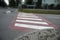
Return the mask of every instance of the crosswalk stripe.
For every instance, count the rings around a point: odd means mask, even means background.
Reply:
[[[35,29],[53,29],[53,27],[45,26],[41,26],[31,25],[23,24],[15,23],[14,27],[15,26],[20,27],[30,28]]]
[[[25,19],[29,20],[27,19],[32,20],[41,20],[43,19],[33,18],[23,18],[17,17],[17,19]]]
[[[42,22],[34,21],[22,20],[16,20],[16,22],[25,22],[30,23],[39,24],[48,25],[48,23],[46,22]]]
[[[44,20],[27,20],[29,21],[35,21],[42,22],[46,22]],[[19,20],[26,20],[28,19],[16,19]]]
[[[39,18],[36,16],[17,16],[20,17],[26,17],[35,18]]]
[[[22,16],[20,15],[25,16],[35,16],[37,15],[29,14],[18,14],[18,16]]]
[[[31,17],[26,16],[22,17],[23,16],[19,16],[17,17],[24,18],[39,18],[37,17],[33,17],[29,16]]]

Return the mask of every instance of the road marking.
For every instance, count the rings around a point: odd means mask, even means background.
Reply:
[[[24,17],[20,16],[19,16],[17,17],[22,17],[23,19],[23,17],[26,18],[39,18],[35,16],[36,17],[28,16],[22,16]]]
[[[36,15],[32,15],[28,14],[30,15],[24,14],[19,14],[18,17],[37,17]]]
[[[34,18],[38,16],[32,16],[24,15],[26,16],[20,15],[22,16],[16,16],[19,17],[34,17]]]
[[[22,20],[16,20],[16,22],[24,22],[31,23],[38,24],[42,24],[45,25],[43,24],[48,25],[48,23],[46,22],[40,22],[34,21]]]
[[[41,20],[43,19],[32,18],[23,18],[17,17],[17,19],[22,19],[33,20]]]
[[[39,26],[33,25],[23,24],[15,23],[15,25],[13,26],[17,27],[15,26],[20,27],[30,28],[35,29],[53,29],[53,27],[45,26]]]

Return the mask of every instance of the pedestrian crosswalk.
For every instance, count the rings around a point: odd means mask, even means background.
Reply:
[[[32,29],[53,29],[54,28],[51,24],[46,21],[40,16],[35,16],[37,15],[30,13],[32,14],[23,13],[19,13],[17,16],[13,26],[14,28],[18,28],[22,29],[20,28]]]

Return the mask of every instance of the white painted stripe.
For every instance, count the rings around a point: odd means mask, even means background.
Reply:
[[[20,18],[31,18],[34,19],[32,18],[36,19],[34,18],[38,19],[40,17],[19,17]],[[17,18],[18,18],[18,17],[17,17]]]
[[[33,14],[28,14],[24,13],[24,14],[21,13],[17,15],[22,15],[20,14],[24,15],[35,15]]]
[[[36,15],[24,14],[18,14],[18,16],[31,16],[29,17],[33,16],[32,17],[34,16],[35,18]]]
[[[21,18],[39,18],[37,17],[18,17]]]
[[[48,23],[44,22],[33,21],[25,20],[16,20],[16,22],[24,22],[31,23],[38,24],[42,24],[45,25],[43,24],[48,25]]]
[[[23,18],[17,17],[17,19],[22,19],[33,20],[38,20],[36,21],[41,20],[43,19],[33,18]]]
[[[18,14],[18,17],[34,17],[34,18],[38,17],[38,16],[31,14]]]
[[[13,26],[20,27],[30,28],[35,29],[53,29],[53,27],[43,26],[31,25],[23,24],[15,23],[15,25]]]
[[[28,15],[18,15],[18,17],[37,17],[39,16],[34,16],[30,15],[32,16]]]

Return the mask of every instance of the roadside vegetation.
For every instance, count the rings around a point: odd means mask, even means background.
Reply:
[[[20,9],[17,11],[22,12],[30,13],[34,13],[45,14],[60,14],[60,10],[51,10],[45,9],[47,10],[41,9]]]

